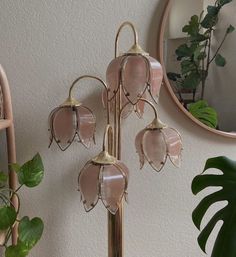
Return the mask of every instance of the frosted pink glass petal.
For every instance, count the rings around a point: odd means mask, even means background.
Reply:
[[[79,106],[77,109],[78,117],[78,133],[81,141],[85,146],[89,148],[91,144],[91,141],[93,141],[95,132],[95,128],[96,124],[95,118],[92,112],[87,108],[83,106]]]
[[[128,56],[130,57],[126,57],[126,59],[124,62],[124,69],[122,73],[123,85],[124,92],[126,96],[132,104],[136,104],[138,102],[139,98],[141,98],[145,91],[147,86],[149,72],[147,62],[144,57],[138,56]]]
[[[101,196],[103,202],[105,206],[112,214],[116,213],[120,205],[123,195],[124,197],[125,189],[125,179],[121,172],[118,168],[113,165],[105,165],[102,171]]]
[[[142,118],[144,113],[145,106],[145,102],[143,101],[138,101],[138,102],[135,107],[136,113],[139,118]],[[144,94],[142,98],[145,98],[146,100],[146,94]]]
[[[147,130],[144,135],[143,138],[143,148],[144,154],[146,158],[150,164],[156,171],[160,171],[164,165],[166,161],[167,153],[167,147],[163,133],[159,130]]]
[[[127,166],[122,162],[119,160],[117,160],[116,165],[118,165],[121,169],[122,171],[125,175],[127,179],[127,183],[129,179],[129,170]]]
[[[151,70],[151,92],[153,97],[157,97],[158,99],[160,91],[162,83],[163,77],[163,70],[161,64],[155,59],[150,56],[147,57],[150,62]]]
[[[90,163],[84,167],[79,176],[79,187],[86,212],[92,210],[97,203],[99,198],[99,181],[100,167],[99,165],[95,165]]]
[[[63,151],[64,150],[72,143],[76,132],[77,125],[76,122],[76,115],[74,110],[70,107],[63,107],[61,108],[60,108],[54,113],[52,118],[53,118],[52,122],[53,134],[56,141]]]
[[[181,154],[183,146],[182,145],[182,141],[180,136],[178,132],[175,130],[171,128],[164,128],[163,131],[167,145],[168,153],[170,159],[175,166],[180,167],[181,163]]]
[[[140,163],[140,169],[142,169],[145,163],[145,157],[143,151],[143,145],[142,145],[144,133],[146,132],[145,128],[144,130],[140,131],[137,135],[135,139],[135,145],[137,154],[138,152]]]
[[[112,60],[110,64],[108,66],[106,73],[106,79],[108,86],[110,90],[109,95],[109,99],[111,99],[114,95],[118,89],[120,81],[120,73],[121,63],[124,58],[123,56],[119,57],[118,57]]]

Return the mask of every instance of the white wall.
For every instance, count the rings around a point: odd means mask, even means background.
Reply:
[[[77,191],[77,179],[78,171],[88,159],[96,154],[100,148],[103,124],[99,122],[97,133],[97,146],[89,151],[76,143],[66,153],[61,153],[55,146],[48,150],[47,118],[51,109],[65,99],[69,85],[75,77],[85,73],[90,73],[104,77],[106,67],[113,56],[115,31],[121,22],[128,19],[134,22],[139,29],[141,44],[155,55],[157,29],[163,4],[156,0],[124,0],[120,1],[108,0],[87,1],[57,0],[2,0],[0,4],[1,13],[0,18],[0,62],[4,65],[10,80],[13,97],[17,139],[18,159],[20,163],[29,158],[38,150],[43,156],[46,172],[44,182],[35,190],[23,190],[22,214],[42,216],[45,222],[45,232],[41,241],[31,254],[32,257],[79,257],[106,256],[106,213],[100,204],[91,214],[85,214]],[[191,193],[190,187],[193,177],[202,171],[205,160],[210,156],[225,155],[235,158],[235,141],[210,134],[194,124],[181,113],[163,87],[159,110],[163,120],[178,129],[183,135],[185,149],[182,168],[178,170],[168,163],[162,173],[158,174],[146,167],[142,172],[138,171],[139,164],[133,144],[134,136],[152,117],[148,111],[145,121],[133,118],[124,124],[123,152],[124,160],[131,169],[131,177],[129,191],[129,203],[125,211],[125,256],[162,257],[197,257],[206,256],[200,251],[196,241],[198,233],[191,221],[191,213],[198,201]],[[100,91],[90,84],[79,91],[80,98],[93,109],[98,117],[102,117],[102,107],[100,101]],[[123,42],[129,42],[124,33]]]

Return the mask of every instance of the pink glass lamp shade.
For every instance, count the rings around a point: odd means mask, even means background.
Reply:
[[[125,104],[129,102],[130,104],[123,116],[126,117],[134,108],[141,117],[144,110],[144,102],[139,102],[139,98],[146,98],[147,90],[156,103],[157,101],[162,83],[163,75],[163,71],[161,66],[159,62],[153,58],[148,55],[140,54],[127,53],[123,55],[118,57],[111,61],[108,67],[106,72],[107,82],[109,90],[109,101],[111,101],[111,106],[114,105],[114,100],[115,96],[120,89],[122,92],[122,103]]]
[[[139,132],[136,137],[135,142],[136,150],[139,156],[140,162],[140,169],[142,169],[146,160],[151,165],[153,169],[159,172],[164,166],[166,162],[168,156],[173,164],[177,167],[180,167],[181,161],[181,154],[183,146],[182,145],[182,140],[180,135],[175,129],[168,127],[162,123],[156,118],[149,126]]]
[[[85,147],[89,148],[93,140],[94,142],[95,127],[96,125],[95,118],[91,110],[84,106],[80,104],[76,105],[71,105],[63,104],[52,111],[49,116],[50,146],[49,144],[49,148],[54,140],[61,150],[64,151],[69,147],[77,136],[79,140]]]
[[[103,146],[103,151],[98,155],[87,163],[80,172],[78,180],[79,186],[79,191],[81,192],[81,196],[86,212],[91,211],[96,205],[100,199],[108,211],[115,215],[122,201],[124,196],[126,200],[129,174],[128,168],[122,162],[118,160],[107,152]]]

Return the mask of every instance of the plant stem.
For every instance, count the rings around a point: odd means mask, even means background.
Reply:
[[[216,52],[212,58],[213,59],[209,60],[209,66],[216,57],[224,43],[227,37],[228,33],[226,32],[223,39],[221,43],[216,51]]]

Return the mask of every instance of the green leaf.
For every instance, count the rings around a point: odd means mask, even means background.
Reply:
[[[19,172],[18,173],[18,178],[19,182],[21,185],[25,185],[28,187],[34,187],[41,183],[42,180],[44,175],[44,169],[41,157],[39,154],[36,154],[33,158],[33,159],[29,161],[22,165]]]
[[[218,4],[222,7],[227,4],[233,1],[231,0],[218,0]]]
[[[17,214],[14,208],[10,206],[5,206],[0,208],[0,230],[5,230],[12,226],[14,223],[17,217]]]
[[[201,81],[201,77],[199,73],[195,72],[191,72],[184,80],[182,85],[184,89],[185,88],[192,89],[196,89],[198,85],[199,85]]]
[[[222,55],[218,54],[217,55],[215,59],[215,62],[217,66],[222,67],[224,67],[226,64],[226,60]]]
[[[21,166],[20,165],[16,163],[11,163],[13,164],[9,164],[10,167],[13,171],[18,172],[20,171]]]
[[[207,8],[207,12],[211,15],[217,15],[218,14],[220,9],[218,8],[220,7],[214,6],[209,5]]]
[[[199,230],[202,222],[202,221],[208,209],[215,203],[223,201],[227,201],[228,205],[217,212],[210,220],[206,226],[202,229],[198,238],[198,244],[205,253],[206,244],[214,228],[218,221],[223,221],[223,224],[219,232],[215,241],[211,257],[235,257],[236,255],[236,182],[236,162],[226,157],[222,156],[220,157],[212,158],[207,160],[204,170],[204,172],[210,169],[218,169],[223,173],[219,175],[211,174],[203,174],[195,177],[192,183],[192,193],[197,194],[205,189],[209,189],[213,187],[221,187],[222,189],[203,198],[199,204],[193,212],[192,218],[195,225]]]
[[[218,119],[216,111],[211,107],[209,107],[207,102],[205,100],[201,100],[191,104],[188,107],[189,112],[197,119],[207,126],[214,128],[216,128],[218,123]]]
[[[26,246],[21,242],[19,240],[16,246],[11,246],[7,247],[5,253],[5,257],[24,257],[28,255],[29,251],[27,247],[28,246]]]
[[[193,15],[195,16],[192,16],[190,22],[189,20],[189,24],[183,27],[182,32],[186,33],[191,36],[196,36],[199,32],[199,17],[197,15]]]
[[[172,72],[168,72],[167,75],[168,79],[173,80],[171,81],[176,81],[180,79],[181,77],[181,75],[177,73]]]
[[[209,13],[208,12],[201,23],[202,27],[206,29],[214,27],[217,24],[218,20],[218,13],[217,15]]]
[[[2,183],[6,183],[8,179],[8,175],[3,172],[0,172],[0,185]]]
[[[28,250],[32,249],[35,245],[40,239],[42,235],[44,227],[43,221],[41,219],[36,217],[31,220],[30,221],[28,217],[25,217],[21,219],[18,230],[19,232],[19,240],[22,242],[27,246]]]
[[[187,44],[183,44],[179,46],[176,50],[176,54],[179,60],[180,59],[181,59],[185,57],[191,57],[194,53],[194,52],[197,47],[198,46],[194,44],[189,47]]]
[[[196,69],[196,67],[192,61],[188,60],[185,60],[181,62],[181,71],[182,75],[184,75],[192,71],[195,71]]]
[[[235,29],[235,27],[231,25],[227,28],[227,34],[228,34],[232,33]]]

